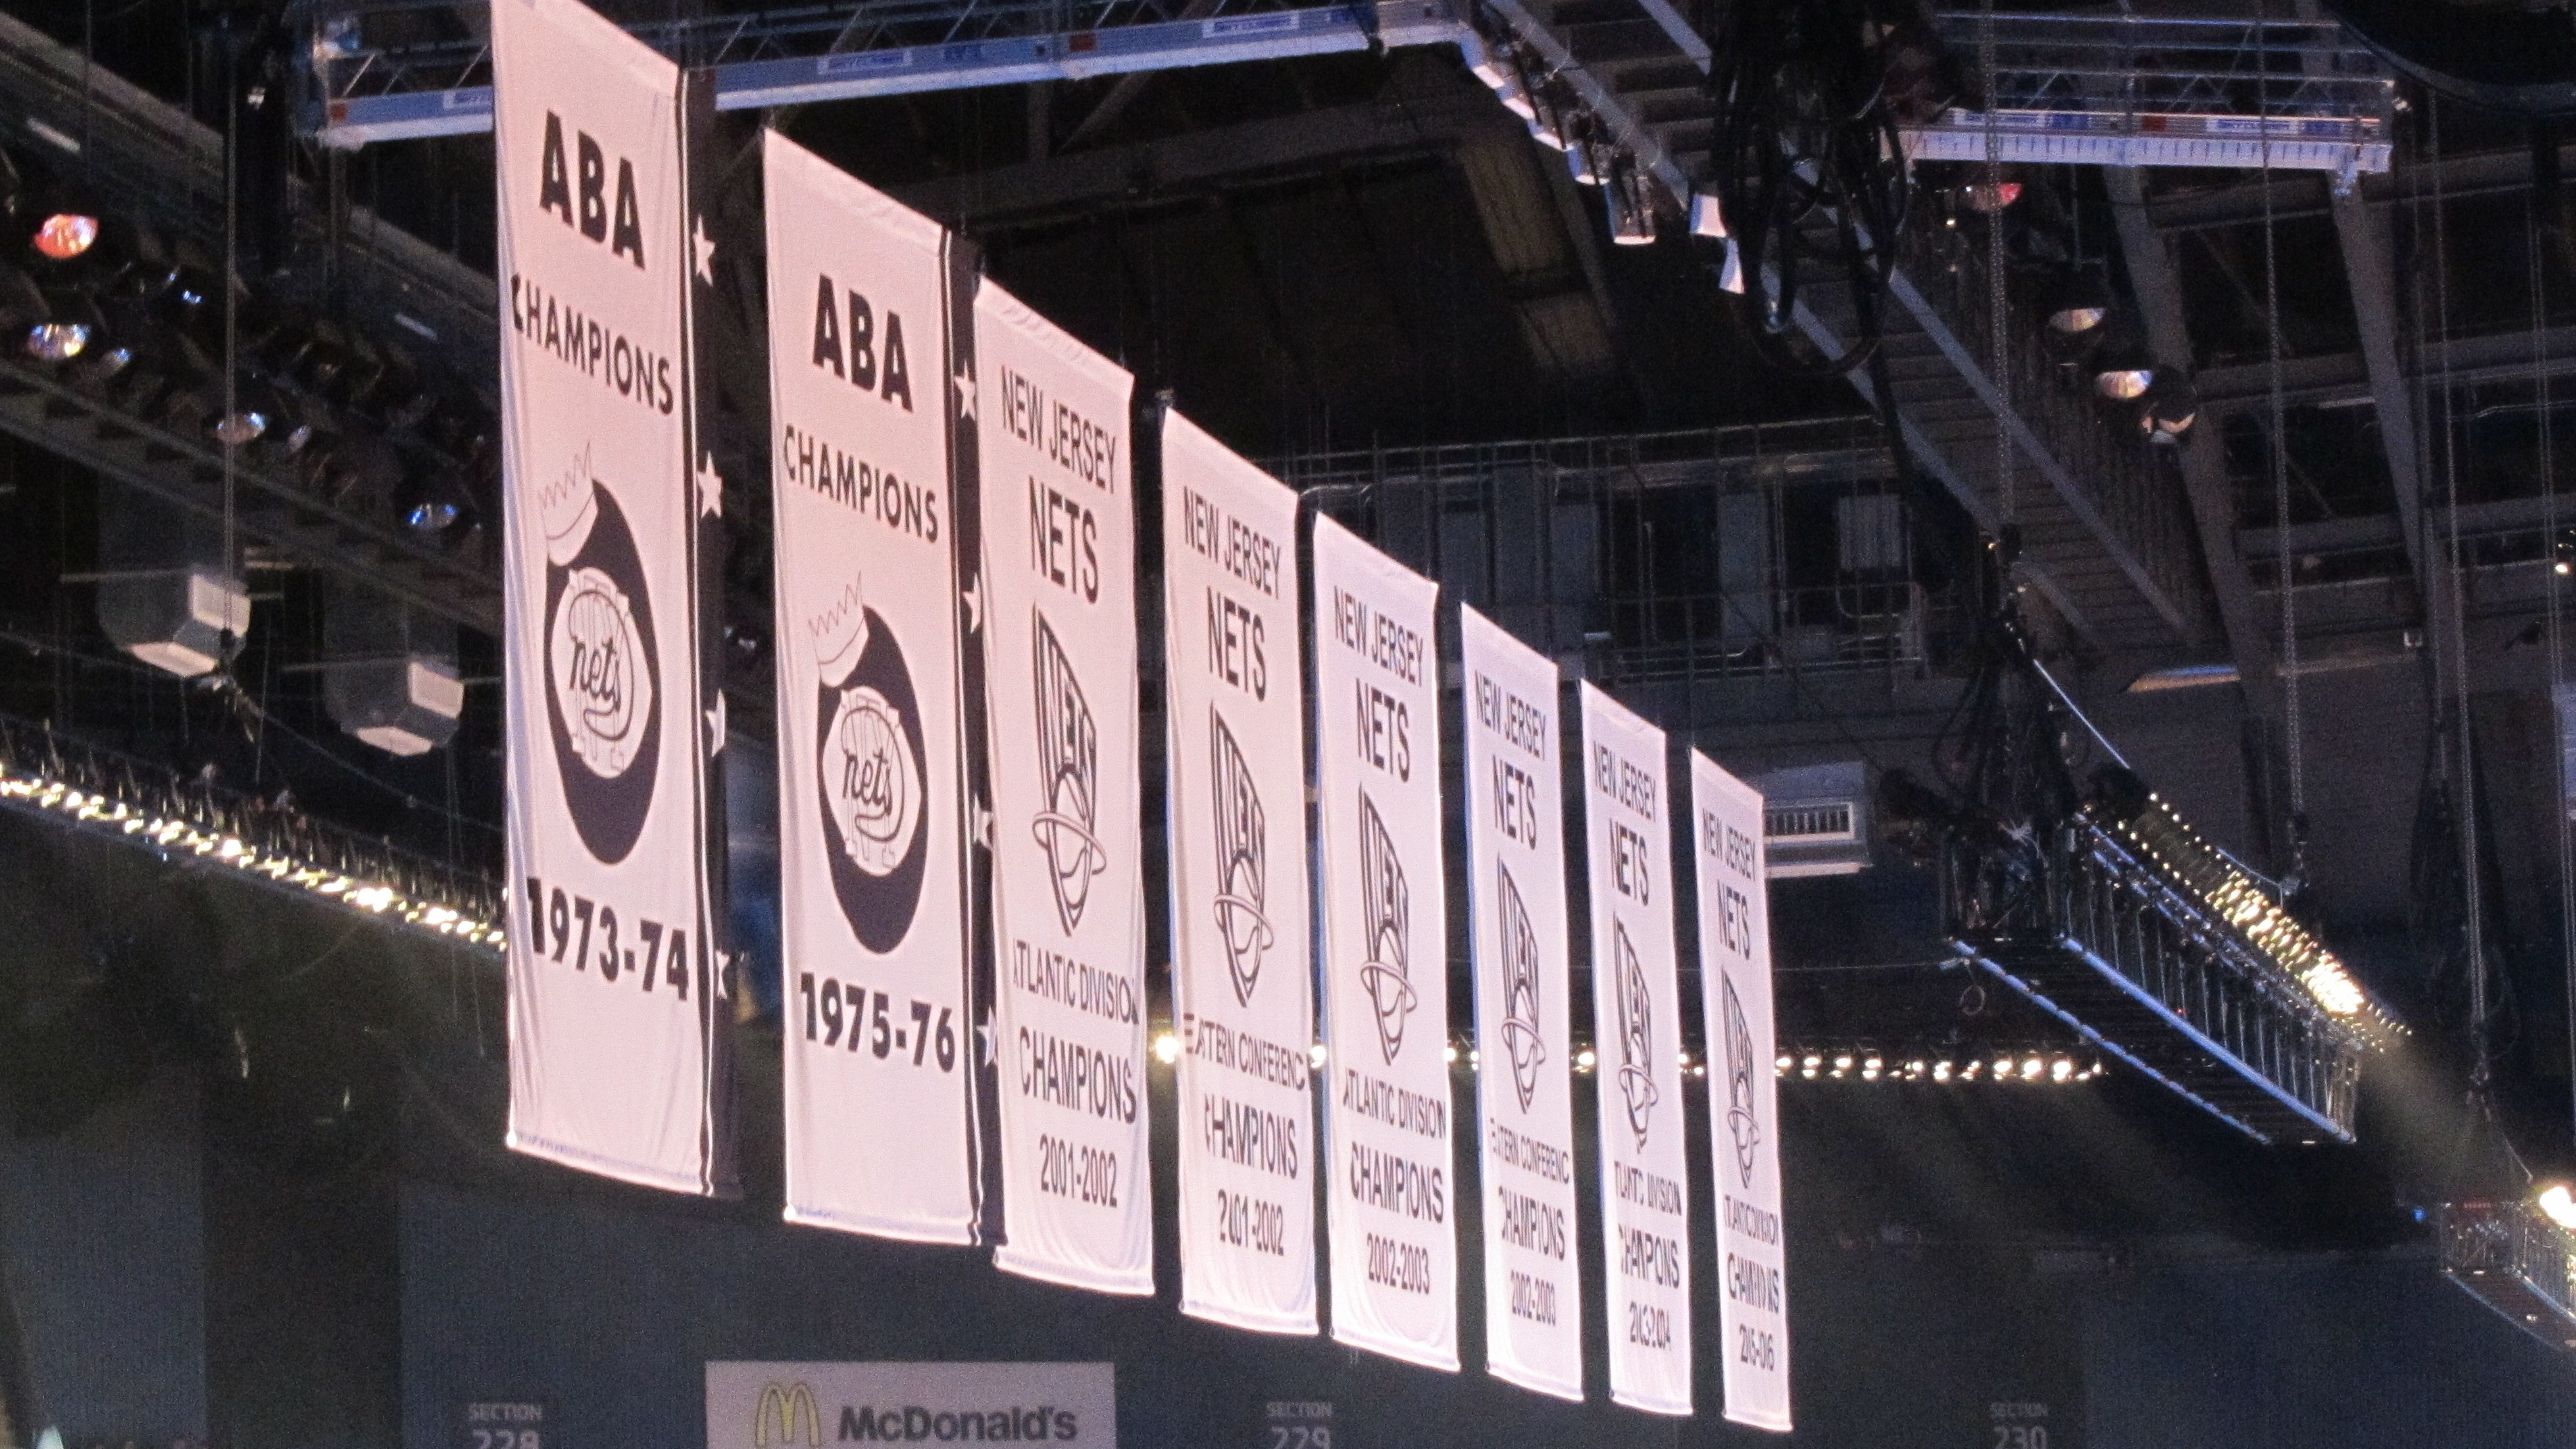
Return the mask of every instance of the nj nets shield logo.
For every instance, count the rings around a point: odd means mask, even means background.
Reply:
[[[1721,973],[1724,1041],[1728,1082],[1727,1124],[1732,1137],[1742,1188],[1751,1190],[1758,1146],[1763,1139],[1757,1112],[1756,1077],[1757,1063],[1748,1021],[1731,976]]]
[[[1209,714],[1218,880],[1213,908],[1239,1003],[1247,1007],[1258,983],[1265,954],[1274,941],[1274,932],[1266,917],[1266,821],[1249,764],[1220,713],[1211,706]]]
[[[1538,943],[1524,900],[1510,872],[1498,858],[1496,868],[1504,1015],[1499,1029],[1509,1061],[1516,1095],[1524,1113],[1532,1108],[1540,1070],[1547,1056],[1542,1033]]]
[[[659,748],[658,668],[650,601],[635,540],[612,491],[591,474],[587,450],[540,492],[540,516],[546,542],[546,675],[548,716],[567,808],[588,851],[602,863],[615,865],[629,855],[642,831],[653,798]]]
[[[1065,934],[1072,935],[1084,914],[1092,881],[1106,866],[1106,855],[1096,835],[1099,759],[1099,742],[1094,718],[1070,660],[1042,612],[1033,611],[1035,637],[1033,650],[1034,692],[1041,776],[1047,806],[1032,821],[1033,835],[1049,861],[1055,901]]]
[[[1409,891],[1396,846],[1372,800],[1364,790],[1359,794],[1365,957],[1359,969],[1362,983],[1374,1006],[1377,1030],[1384,1060],[1391,1065],[1402,1050],[1406,1023],[1419,998],[1409,979]]]
[[[1622,922],[1614,919],[1615,981],[1614,989],[1621,1054],[1618,1082],[1629,1122],[1641,1151],[1649,1141],[1652,1112],[1659,1098],[1652,1074],[1653,1006],[1648,980]]]

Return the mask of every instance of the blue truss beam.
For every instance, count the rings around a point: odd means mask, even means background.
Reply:
[[[1235,63],[1366,49],[1370,41],[1361,6],[1346,4],[1018,37],[1007,37],[732,63],[716,67],[716,106],[723,111]],[[351,150],[373,142],[485,132],[493,125],[491,88],[477,86],[334,99],[326,102],[317,138],[326,146]],[[1377,36],[1388,47],[1457,44],[1470,33],[1446,0],[1390,0],[1377,6]]]

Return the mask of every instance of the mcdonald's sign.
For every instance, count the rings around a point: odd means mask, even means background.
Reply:
[[[801,1426],[807,1449],[821,1449],[823,1424],[811,1386],[803,1380],[788,1384],[773,1380],[763,1387],[753,1414],[752,1441],[755,1449],[770,1449],[773,1443],[784,1449],[796,1443]]]
[[[1060,1449],[1117,1449],[1115,1366],[1105,1362],[915,1362],[711,1361],[706,1364],[706,1449],[863,1449],[876,1444],[938,1446],[1003,1444]],[[465,1444],[457,1449],[562,1449],[554,1443]]]

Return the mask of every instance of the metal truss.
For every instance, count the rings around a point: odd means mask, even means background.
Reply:
[[[2438,1230],[2443,1275],[2485,1303],[2503,1317],[2553,1348],[2576,1348],[2576,1291],[2571,1291],[2571,1279],[2576,1279],[2576,1240],[2527,1202],[2509,1200],[2448,1202],[2440,1207]]]
[[[1164,0],[866,0],[638,26],[635,35],[683,63],[713,69],[717,109],[729,110],[1089,77],[1388,47],[1457,43],[1469,33],[1448,0],[1377,0],[1298,8],[1257,0],[1186,4]],[[374,142],[486,131],[492,124],[489,45],[480,39],[379,46],[368,40],[370,24],[396,11],[359,12],[330,18],[315,30],[311,49],[317,95],[307,126],[326,147],[353,148]]]
[[[498,634],[501,622],[500,580],[488,552],[471,544],[448,547],[346,508],[308,488],[293,472],[264,463],[257,449],[244,448],[236,455],[230,482],[230,514],[243,540],[268,547],[298,565],[349,575],[366,586],[487,634]],[[87,390],[75,388],[13,355],[0,355],[0,429],[211,520],[227,514],[227,471],[220,446],[160,427]]]
[[[1935,125],[1906,133],[1907,150],[1917,159],[1984,161],[1992,145],[2000,161],[2325,170],[2345,175],[2388,170],[2395,83],[2373,56],[2331,21],[2056,14],[1964,14],[1940,15],[1937,28],[1956,56],[1977,56],[1991,38],[1996,60],[1987,112],[1953,108]]]
[[[1951,840],[1942,854],[1945,926],[1960,953],[2118,1057],[2257,1140],[2351,1140],[2361,1055],[2369,1047],[2372,1012],[2336,1015],[2284,960],[2183,878],[2167,857],[2089,812],[2034,839],[2016,842]]]

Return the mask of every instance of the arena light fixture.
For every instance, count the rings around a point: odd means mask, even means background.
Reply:
[[[31,239],[34,249],[47,258],[66,262],[87,253],[98,240],[101,224],[96,216],[74,211],[59,211],[46,216],[38,225]]]
[[[168,860],[198,860],[495,953],[506,944],[502,893],[453,869],[404,856],[378,844],[305,818],[282,819],[271,809],[229,798],[208,786],[74,743],[41,727],[0,719],[0,803],[35,812],[85,831],[149,848]]]

